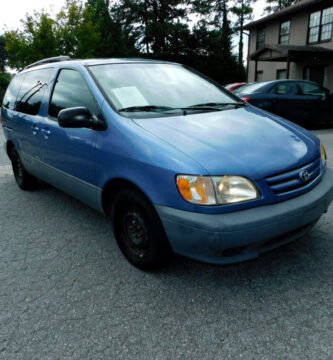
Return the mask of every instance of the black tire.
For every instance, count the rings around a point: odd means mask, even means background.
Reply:
[[[171,259],[172,251],[159,218],[155,210],[146,197],[136,190],[130,189],[126,189],[119,192],[116,196],[109,212],[112,217],[115,236],[118,244],[122,252],[131,264],[143,270],[152,270],[163,266]]]
[[[10,160],[11,158],[12,167],[15,179],[18,186],[23,190],[32,190],[36,189],[38,181],[37,179],[26,171],[22,163],[19,155],[15,148],[13,148],[10,153]]]

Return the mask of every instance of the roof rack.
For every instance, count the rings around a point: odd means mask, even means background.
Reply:
[[[72,59],[68,56],[58,56],[56,57],[52,57],[44,59],[41,60],[31,64],[25,67],[24,69],[28,69],[39,65],[51,63],[55,63],[58,62],[71,60]]]

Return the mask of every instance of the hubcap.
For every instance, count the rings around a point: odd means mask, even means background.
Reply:
[[[128,244],[132,251],[134,251],[138,256],[143,256],[147,249],[148,239],[148,235],[146,225],[142,215],[137,211],[127,211],[124,217],[124,225],[126,237],[128,240]]]

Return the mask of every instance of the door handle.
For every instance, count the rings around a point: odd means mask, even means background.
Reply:
[[[44,138],[47,139],[48,139],[51,134],[51,131],[48,129],[41,129],[41,131],[44,135]]]
[[[33,131],[32,132],[34,136],[35,136],[40,129],[39,128],[36,124],[33,124],[31,127],[31,128]]]

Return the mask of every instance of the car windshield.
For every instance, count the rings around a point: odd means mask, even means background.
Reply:
[[[171,116],[181,112],[193,112],[216,111],[235,105],[240,105],[236,98],[229,95],[213,83],[180,65],[175,64],[155,63],[127,63],[125,64],[107,64],[90,66],[90,69],[97,81],[111,102],[118,111],[125,115],[133,117],[142,117],[140,113],[145,112],[144,116],[147,116],[147,112],[151,112],[155,117],[157,112],[163,116]]]
[[[265,83],[251,83],[253,84],[249,84],[242,86],[235,90],[234,91],[235,94],[245,93],[248,94],[253,93],[257,91],[261,88],[262,88]]]

